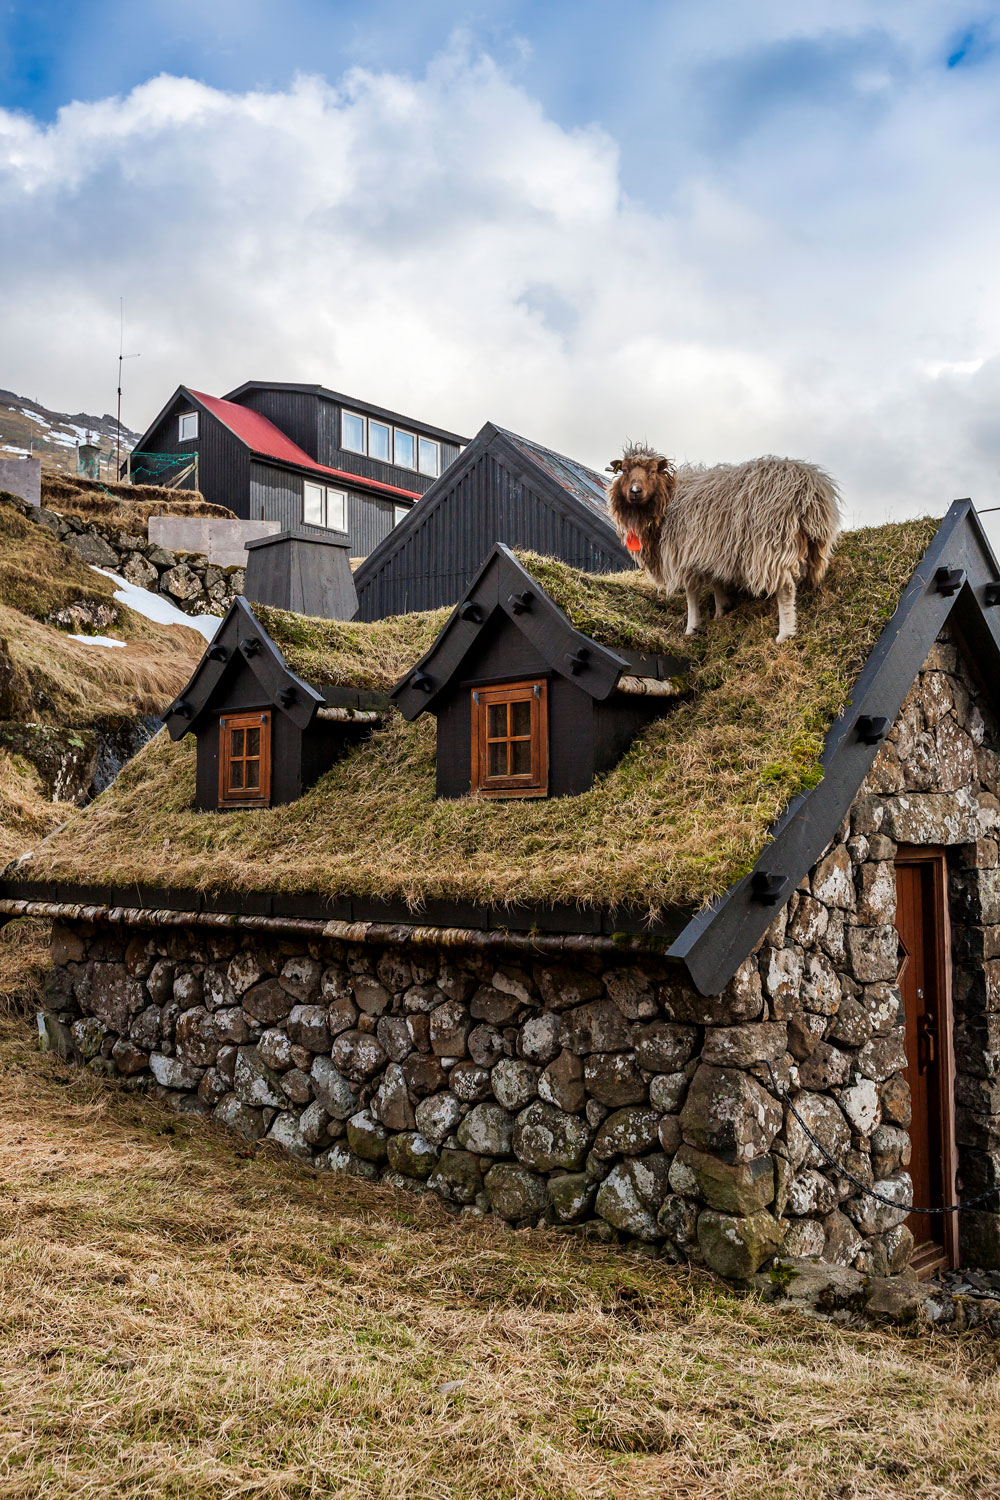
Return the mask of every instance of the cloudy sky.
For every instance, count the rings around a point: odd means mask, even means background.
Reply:
[[[64,410],[113,410],[120,297],[125,308],[126,421],[140,429],[181,381],[219,394],[248,378],[317,381],[472,434],[489,418],[602,467],[626,437],[645,437],[679,459],[717,461],[771,451],[818,459],[838,477],[854,521],[944,509],[955,495],[1000,504],[1000,5],[874,0],[658,0],[479,0],[142,0],[5,0],[0,22],[0,385]]]

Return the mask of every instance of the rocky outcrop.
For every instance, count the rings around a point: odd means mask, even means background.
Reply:
[[[245,567],[219,567],[199,553],[178,553],[149,542],[144,522],[138,522],[135,530],[127,530],[95,520],[85,521],[74,515],[65,515],[46,507],[35,507],[8,496],[25,517],[48,528],[86,563],[119,574],[129,582],[154,593],[162,594],[185,613],[223,616],[245,586]],[[77,632],[100,633],[115,622],[117,614],[113,607],[81,603],[60,611],[49,622]]]

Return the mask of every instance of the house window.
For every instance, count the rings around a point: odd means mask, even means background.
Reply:
[[[419,441],[419,473],[437,478],[440,473],[440,447],[437,442],[421,437]]]
[[[341,531],[346,530],[347,495],[344,491],[305,480],[303,488],[303,519],[304,523]]]
[[[189,412],[179,415],[179,441],[186,441],[198,439],[198,412]]]
[[[408,513],[408,507],[397,505],[393,507],[393,525],[396,526],[403,520]]]
[[[267,805],[270,800],[271,716],[268,711],[226,715],[220,718],[219,775],[219,806],[233,806]]]
[[[416,439],[412,433],[395,429],[394,457],[396,466],[416,470]]]
[[[345,450],[362,454],[366,453],[365,432],[365,420],[362,416],[344,411],[342,417],[341,445]]]
[[[389,426],[383,423],[369,420],[368,429],[369,443],[368,452],[370,457],[387,463],[391,461],[391,430]]]
[[[504,797],[524,797],[545,796],[548,792],[548,746],[547,681],[539,680],[473,690],[471,694],[472,733],[471,788],[485,796]]]

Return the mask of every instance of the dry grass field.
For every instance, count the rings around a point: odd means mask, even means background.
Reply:
[[[9,999],[0,1023],[0,1497],[4,1500],[243,1500],[312,1500],[316,1496],[371,1500],[681,1500],[886,1500],[1000,1496],[1000,1350],[985,1339],[911,1335],[809,1322],[728,1291],[708,1277],[555,1233],[512,1233],[490,1220],[452,1219],[436,1201],[312,1172],[246,1145],[35,1050],[28,1020],[15,1014],[42,934],[8,928],[0,938],[0,989]]]

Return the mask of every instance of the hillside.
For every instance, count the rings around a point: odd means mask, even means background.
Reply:
[[[70,414],[53,411],[36,401],[22,397],[11,391],[0,389],[0,454],[32,454],[42,459],[44,467],[74,473],[77,465],[77,444],[88,439],[98,443],[102,452],[102,476],[108,460],[108,475],[113,476],[118,429],[115,417],[109,413],[99,416],[84,412]],[[137,443],[139,435],[122,426],[120,433],[120,447],[123,457]]]
[[[188,627],[154,623],[115,600],[116,583],[92,569],[49,531],[24,517],[11,502],[0,499],[0,866],[23,853],[74,813],[87,796],[108,784],[118,768],[148,737],[152,720],[188,678],[204,647],[203,637]]]

